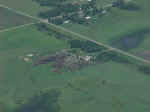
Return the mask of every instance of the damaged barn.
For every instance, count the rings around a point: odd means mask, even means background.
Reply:
[[[90,64],[91,58],[90,56],[79,56],[79,55],[71,53],[71,52],[68,51],[70,50],[64,50],[62,51],[61,51],[51,54],[48,56],[44,57],[40,57],[35,60],[34,65],[34,66],[38,66],[42,64],[48,64],[53,62],[54,64],[52,65],[55,69],[56,72],[59,72],[62,68],[63,70],[63,68],[71,71],[75,69],[80,69]],[[88,59],[86,58],[88,57]]]

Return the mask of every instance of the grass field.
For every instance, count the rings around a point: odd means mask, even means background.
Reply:
[[[128,52],[134,53],[137,54],[137,52],[149,51],[150,48],[148,44],[150,42],[149,37],[150,34],[149,31],[150,24],[149,23],[150,16],[149,11],[150,7],[149,4],[150,2],[146,0],[135,0],[135,2],[140,8],[139,10],[135,11],[121,10],[117,8],[115,8],[111,9],[111,11],[106,13],[105,15],[100,18],[94,23],[87,26],[80,25],[76,24],[73,23],[64,25],[64,27],[69,28],[67,29],[72,29],[72,31],[85,35],[88,37],[90,37],[92,39],[112,46],[115,47],[125,50],[127,50],[123,48],[127,48]],[[144,30],[148,30],[147,31],[145,34],[144,32],[143,34]],[[141,33],[143,33],[142,36]]]
[[[42,90],[50,88],[59,88],[62,90],[61,107],[61,112],[90,112],[92,111],[97,112],[101,111],[106,112],[128,112],[132,111],[141,112],[150,112],[149,103],[149,99],[150,86],[149,88],[150,81],[150,77],[136,70],[135,66],[113,62],[109,62],[92,66],[87,67],[83,69],[70,72],[55,73],[50,65],[43,65],[36,67],[32,65],[31,61],[25,63],[22,57],[30,53],[37,52],[52,52],[66,48],[68,48],[68,43],[64,40],[60,40],[48,35],[47,33],[38,31],[35,26],[30,26],[7,32],[0,33],[0,69],[0,100],[1,108],[4,103],[6,110],[2,112],[12,112],[12,110],[18,106],[15,102],[18,98],[26,99],[37,93]],[[68,83],[72,85],[72,87],[68,86]]]
[[[92,39],[105,44],[122,49],[122,50],[126,50],[131,53],[142,57],[146,59],[150,60],[149,45],[149,37],[150,33],[148,31],[147,33],[140,35],[145,29],[148,30],[150,26],[149,21],[150,17],[149,10],[150,8],[148,4],[150,3],[149,1],[145,0],[134,0],[134,1],[140,9],[134,11],[122,10],[118,8],[113,8],[104,15],[98,19],[93,23],[87,26],[77,24],[73,23],[63,25],[65,28],[70,29],[75,32],[79,33],[91,38]],[[49,8],[39,6],[39,5],[31,0],[22,1],[18,0],[13,1],[13,4],[11,1],[7,0],[0,0],[0,4],[3,4],[7,6],[34,16],[38,16],[36,15],[41,11],[47,10]],[[98,7],[102,7],[112,2],[112,0],[97,0],[97,3]],[[21,4],[25,4],[23,5],[17,5],[18,3]],[[141,36],[137,36],[137,35],[139,35]]]
[[[150,40],[149,41],[149,37],[150,33],[148,32],[142,35],[139,34],[143,32],[144,29],[149,30],[150,25],[149,22],[150,17],[149,10],[150,8],[148,4],[150,3],[149,1],[145,0],[134,0],[134,1],[140,9],[138,10],[133,11],[123,10],[117,8],[113,8],[108,12],[93,23],[87,26],[85,26],[73,23],[63,25],[64,27],[72,30],[73,31],[87,36],[94,40],[101,42],[105,44],[125,50],[128,48],[127,50],[132,53],[144,57],[142,58],[150,59],[149,52],[149,47],[150,48],[148,44]],[[37,16],[38,12],[46,10],[45,9],[44,7],[37,6],[39,5],[35,3],[30,0],[24,1],[14,0],[16,1],[12,3],[8,0],[1,0],[1,2],[0,3],[24,12],[31,15]],[[113,0],[97,0],[97,5],[102,6],[106,4],[108,4]],[[24,5],[16,5],[16,3],[20,3],[18,2],[25,2]],[[148,52],[148,55],[147,53],[145,57],[145,52]],[[28,6],[30,8],[25,8]],[[141,35],[139,36],[137,38],[137,35]],[[31,7],[32,4],[32,9],[30,9]]]
[[[0,3],[1,4],[2,4],[15,9],[18,10],[19,10],[28,14],[35,16],[37,16],[38,12],[40,11],[44,11],[48,9],[47,7],[43,7],[45,8],[38,6],[40,5],[34,2],[31,1],[33,0],[12,0],[14,1],[8,0],[1,0]]]
[[[0,7],[0,30],[5,29],[12,27],[13,27],[26,24],[34,22],[36,22],[36,21],[30,18],[20,15],[8,10],[9,9],[7,9]]]
[[[3,33],[3,31],[0,35],[0,64],[1,68],[0,77],[1,88],[0,95],[1,95],[0,102],[4,102],[13,106],[13,102],[14,98],[19,97],[26,97],[31,95],[35,92],[42,88],[46,88],[49,85],[53,86],[57,81],[56,79],[59,78],[55,73],[51,72],[51,67],[49,66],[33,67],[33,66],[30,61],[26,63],[24,62],[23,57],[28,54],[35,52],[41,52],[39,51],[45,52],[49,51],[53,52],[60,49],[67,48],[67,45],[65,41],[60,41],[55,38],[56,37],[51,37],[46,34],[36,31],[36,30],[32,25],[31,27],[27,27],[21,28],[17,30],[12,31]],[[34,80],[33,82],[31,81],[33,77],[36,82],[33,84]],[[62,82],[58,82],[58,85],[61,83]],[[54,87],[57,86],[57,85],[54,85]],[[56,75],[56,77],[52,76]],[[46,75],[45,76],[45,77],[42,76]],[[51,81],[48,80],[51,79]]]
[[[14,1],[6,0],[1,0],[0,3],[1,4],[2,4],[15,9],[18,10],[19,10],[28,14],[35,16],[37,16],[37,15],[40,11],[44,11],[50,9],[47,7],[41,7],[38,3],[34,2],[31,0],[12,0]],[[97,3],[99,7],[111,2],[113,0],[98,0]],[[68,0],[70,2],[79,1],[81,0]],[[83,0],[83,2],[86,1],[88,0]]]
[[[55,72],[51,64],[45,64],[38,66],[33,66],[32,59],[26,60],[25,61],[25,57],[29,54],[35,53],[40,54],[45,54],[50,53],[69,48],[68,42],[64,39],[57,39],[54,35],[50,35],[46,32],[42,32],[38,30],[35,25],[25,27],[10,31],[0,33],[0,112],[17,112],[13,110],[21,106],[15,102],[19,99],[25,100],[44,90],[55,88],[59,88],[62,92],[60,100],[61,108],[61,112],[101,112],[150,112],[150,106],[149,108],[150,100],[149,101],[150,93],[150,78],[149,74],[145,74],[136,69],[136,65],[122,63],[111,61],[106,62],[88,66],[82,69],[78,70],[69,71],[63,70],[65,71],[59,73]],[[150,37],[149,30],[149,18],[150,20],[149,9],[150,9],[148,0],[136,0],[138,4],[142,7],[140,11],[134,12],[125,11],[118,9],[114,8],[111,12],[107,14],[94,23],[88,26],[84,26],[72,23],[64,26],[65,27],[71,29],[76,32],[86,35],[92,39],[107,44],[124,49],[124,46],[120,46],[120,38],[133,36],[133,37],[138,35],[139,38],[138,44],[135,48],[131,48],[126,51],[133,53],[141,52],[149,49],[149,35]],[[16,9],[23,11],[32,15],[36,15],[38,11],[45,10],[45,8],[41,8],[35,3],[31,2],[31,0],[15,0],[12,2],[9,0],[1,0],[0,4],[4,4]],[[0,10],[4,10],[6,16],[3,16],[6,22],[2,24],[3,28],[7,28],[20,24],[24,21],[24,23],[28,22],[26,18],[21,17],[6,10],[0,8]],[[12,18],[16,18],[12,23]],[[132,59],[133,62],[137,60]],[[145,39],[139,39],[141,37]],[[136,62],[142,64],[144,63],[138,62]],[[100,4],[100,0],[98,1]]]

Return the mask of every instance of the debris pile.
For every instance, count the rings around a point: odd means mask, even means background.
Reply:
[[[53,54],[48,55],[50,56],[42,57],[38,58],[34,63],[34,66],[37,66],[41,64],[48,64],[53,62],[55,64],[51,65],[55,68],[56,68],[56,71],[60,71],[61,69],[65,68],[72,71],[72,70],[77,69],[79,69],[90,64],[91,58],[93,57],[89,56],[82,56],[69,52],[69,50],[62,50],[64,51],[60,51]]]

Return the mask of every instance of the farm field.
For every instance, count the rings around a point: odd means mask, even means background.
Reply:
[[[20,25],[22,25],[30,23],[36,22],[36,21],[30,18],[20,15],[8,10],[8,9],[0,7],[0,30],[1,30],[13,27]]]
[[[94,112],[99,112],[100,110],[105,112],[110,111],[114,112],[118,111],[122,111],[127,112],[131,111],[142,112],[140,111],[148,112],[150,111],[149,104],[149,95],[150,89],[149,85],[150,83],[150,79],[149,75],[144,73],[137,70],[136,66],[131,64],[123,63],[112,61],[101,63],[95,65],[91,65],[79,70],[68,71],[64,70],[60,73],[54,72],[54,69],[51,64],[45,64],[38,66],[34,66],[32,60],[28,55],[32,53],[39,53],[45,54],[69,48],[68,42],[62,39],[58,39],[53,36],[50,36],[47,32],[39,31],[35,25],[33,25],[11,31],[5,32],[0,33],[0,69],[1,67],[0,76],[0,108],[2,112],[23,112],[26,110],[19,111],[15,109],[21,105],[25,103],[18,103],[20,100],[23,101],[42,91],[53,88],[57,88],[62,91],[60,101],[61,106],[60,111],[65,112],[74,112],[79,111],[86,112],[90,112],[94,109]],[[27,56],[30,60],[25,60]],[[137,60],[132,59],[133,63]],[[39,108],[35,104],[35,108]]]
[[[72,31],[76,32],[80,34],[85,35],[90,38],[97,41],[114,47],[127,51],[136,55],[138,54],[142,54],[144,55],[137,55],[149,59],[150,59],[148,55],[150,54],[148,53],[145,57],[144,54],[144,52],[150,52],[149,51],[150,47],[149,44],[150,40],[149,39],[150,35],[149,30],[150,25],[149,21],[150,17],[149,11],[148,11],[150,8],[149,4],[150,2],[146,0],[134,0],[141,9],[140,9],[136,11],[121,10],[117,8],[112,8],[110,12],[107,13],[98,19],[98,20],[91,24],[86,26],[81,25],[72,23],[63,25],[65,28],[72,29]]]
[[[11,8],[13,8],[20,11],[24,12],[30,15],[37,16],[40,11],[45,11],[49,9],[51,7],[41,7],[38,3],[34,2],[31,0],[12,0],[14,1],[8,0],[1,0],[0,3],[0,4],[5,5]],[[99,0],[97,1],[98,5],[99,6],[103,5],[107,3],[109,3],[113,0]],[[75,2],[75,1],[79,2],[81,0],[66,0],[70,2]],[[83,0],[83,2],[86,1],[88,0]]]
[[[24,12],[31,15],[36,16],[39,11],[44,11],[49,9],[47,7],[43,7],[45,8],[38,6],[40,5],[34,2],[31,1],[33,0],[12,0],[14,1],[10,0],[1,0],[0,3],[0,4],[5,5],[11,8],[13,8],[20,11]]]
[[[149,21],[150,17],[149,11],[150,7],[149,4],[150,2],[147,0],[134,0],[134,3],[140,8],[137,10],[125,10],[117,8],[112,8],[107,12],[92,23],[88,25],[82,25],[74,23],[70,23],[62,25],[64,27],[68,29],[78,33],[86,36],[92,39],[97,41],[126,51],[138,56],[140,56],[145,59],[150,60],[149,43],[149,34],[150,36],[149,29],[150,25]],[[17,1],[12,3],[8,0],[1,0],[1,2],[0,3],[15,9],[26,13],[35,16],[37,16],[39,12],[44,11],[49,9],[46,8],[50,8],[52,7],[47,7],[39,6],[39,4],[30,0],[24,1],[26,5],[20,5],[18,6],[15,4],[23,1],[14,0]],[[98,7],[104,7],[105,5],[109,5],[113,0],[97,0],[96,2]],[[27,3],[29,8],[26,8]],[[32,5],[32,9],[29,9],[31,8],[30,5]]]
[[[51,85],[51,87],[56,87],[60,84],[61,86],[61,83],[57,79],[59,75],[52,72],[51,73],[52,70],[50,66],[48,66],[34,67],[32,63],[31,65],[31,60],[25,60],[25,55],[29,54],[42,51],[43,52],[53,52],[60,49],[67,48],[67,45],[65,41],[60,41],[55,38],[55,37],[51,36],[51,37],[46,34],[47,33],[42,33],[38,32],[34,26],[27,27],[21,28],[13,31],[0,33],[0,62],[1,70],[0,74],[1,74],[0,82],[1,84],[0,89],[1,87],[0,93],[1,99],[0,97],[0,102],[3,103],[10,104],[7,106],[14,107],[14,103],[12,101],[16,98],[23,97],[25,98],[40,90],[41,88],[45,88],[50,87],[47,85]],[[38,81],[38,83],[37,84],[33,81]],[[47,77],[42,77],[45,75]],[[58,84],[56,84],[57,82],[58,81]],[[53,84],[55,83],[56,85]]]

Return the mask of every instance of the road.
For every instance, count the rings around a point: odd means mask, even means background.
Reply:
[[[88,37],[74,32],[63,27],[50,23],[40,18],[32,16],[20,11],[10,8],[4,5],[0,4],[0,7],[7,8],[7,9],[19,14],[23,15],[27,17],[29,17],[36,20],[41,22],[44,23],[48,24],[53,28],[60,30],[61,32],[68,33],[74,36],[76,36],[83,39],[88,40],[92,42],[98,44],[96,45],[104,46],[104,47],[116,52],[120,53],[121,54],[132,58],[145,63],[150,64],[150,61],[148,60],[146,60],[142,58],[129,53],[124,51],[117,48],[112,47],[108,45],[104,44],[100,42],[98,42],[94,40],[92,40],[92,39]]]

